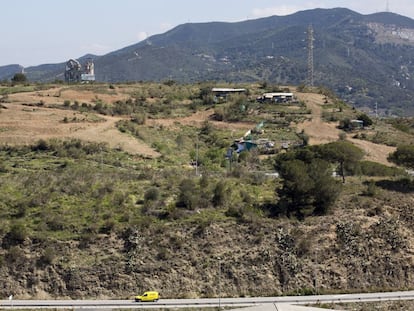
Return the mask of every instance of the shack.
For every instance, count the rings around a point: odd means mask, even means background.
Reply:
[[[226,100],[228,95],[233,94],[242,94],[246,93],[247,90],[244,88],[212,88],[212,93],[213,93],[216,100],[217,101],[224,101]]]
[[[261,102],[274,103],[280,103],[289,102],[293,101],[294,97],[293,93],[279,92],[273,92],[271,93],[265,93],[261,96],[257,98],[257,101]]]

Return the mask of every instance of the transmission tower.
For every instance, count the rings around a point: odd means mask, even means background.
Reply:
[[[313,45],[314,37],[314,31],[312,25],[309,25],[307,33],[308,37],[308,65],[307,80],[307,84],[310,88],[314,86],[314,72],[313,55],[314,43]]]

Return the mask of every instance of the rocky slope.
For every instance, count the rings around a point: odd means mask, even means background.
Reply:
[[[414,218],[413,213],[414,200],[413,195],[382,189],[374,199],[357,194],[344,194],[331,215],[306,219],[302,222],[288,219],[264,219],[254,215],[245,215],[238,221],[231,222],[209,219],[190,224],[184,223],[141,224],[119,236],[102,234],[86,237],[78,241],[66,243],[56,241],[26,240],[22,246],[2,250],[0,274],[3,283],[0,293],[3,297],[12,294],[17,298],[131,298],[135,293],[150,289],[159,290],[163,297],[216,297],[220,287],[222,296],[260,296],[331,291],[354,291],[414,288],[413,239]]]

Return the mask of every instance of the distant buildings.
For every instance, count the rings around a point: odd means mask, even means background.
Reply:
[[[257,101],[262,102],[267,102],[272,103],[270,102],[279,103],[289,102],[293,101],[294,97],[293,93],[281,92],[274,92],[272,93],[265,93],[261,96],[257,98]]]
[[[243,88],[212,88],[212,93],[213,93],[216,100],[216,101],[223,100],[225,101],[228,95],[233,94],[241,94],[246,93],[247,90]]]
[[[86,82],[95,81],[94,66],[92,59],[88,59],[84,64],[82,67],[81,63],[77,60],[73,59],[68,60],[66,63],[64,76],[65,78],[65,82]]]

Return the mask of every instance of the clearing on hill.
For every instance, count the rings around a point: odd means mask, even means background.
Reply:
[[[298,129],[299,131],[303,130],[309,137],[309,142],[311,145],[322,144],[337,141],[339,137],[339,134],[344,132],[337,128],[338,123],[330,122],[324,122],[322,119],[322,107],[324,104],[324,96],[320,94],[308,93],[298,93],[297,95],[300,100],[305,102],[307,106],[311,111],[311,119],[298,125]],[[394,165],[387,160],[388,155],[396,150],[396,148],[384,145],[377,144],[364,140],[352,138],[348,134],[346,139],[350,141],[365,152],[365,159],[371,161],[390,166]]]

